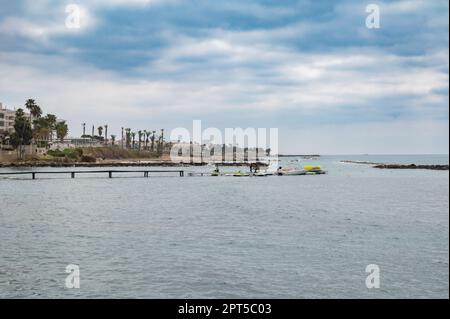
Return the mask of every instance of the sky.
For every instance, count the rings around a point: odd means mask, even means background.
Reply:
[[[63,1],[41,0],[0,1],[0,102],[10,108],[23,107],[26,98],[34,98],[46,113],[56,114],[68,122],[71,136],[80,136],[83,122],[89,127],[108,124],[110,134],[120,135],[121,127],[129,127],[134,130],[172,129],[178,127],[191,128],[193,120],[202,120],[202,127],[233,128],[279,128],[279,153],[302,154],[448,154],[449,144],[449,4],[447,0],[364,1],[360,0],[329,1],[325,0],[127,0],[83,0]],[[366,6],[375,3],[380,10],[380,28],[366,28]],[[66,7],[75,3],[80,10],[79,28],[68,28]]]

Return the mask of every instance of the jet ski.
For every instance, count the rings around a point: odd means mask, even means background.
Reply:
[[[273,173],[266,171],[258,171],[254,173],[253,172],[253,176],[259,176],[257,177],[266,176],[273,175]]]
[[[243,177],[250,176],[250,174],[248,173],[243,172],[239,171],[235,171],[237,172],[234,172],[226,174],[224,175],[228,176]]]
[[[306,172],[306,175],[313,175],[324,174],[327,172],[323,170],[322,169],[320,165],[307,165],[303,167]]]

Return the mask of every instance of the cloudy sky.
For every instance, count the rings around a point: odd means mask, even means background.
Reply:
[[[69,122],[71,136],[81,134],[81,123],[98,126],[108,123],[111,133],[119,134],[122,125],[136,130],[183,127],[192,127],[192,120],[202,120],[203,127],[275,127],[279,129],[281,153],[357,154],[368,153],[448,153],[449,143],[449,33],[447,0],[362,1],[358,0],[333,1],[301,0],[127,0],[77,0],[71,1],[29,0],[14,1],[0,0],[0,101],[12,108],[22,107],[26,98],[34,97],[46,112],[57,114]],[[380,29],[366,28],[366,5],[377,3],[380,9]],[[66,27],[66,7],[76,3],[82,11],[79,29]]]

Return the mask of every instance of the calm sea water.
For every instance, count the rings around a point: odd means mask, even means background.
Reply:
[[[150,298],[376,298],[449,298],[449,172],[417,170],[378,170],[366,165],[344,164],[339,160],[359,160],[394,163],[449,163],[447,156],[326,156],[314,161],[283,157],[284,167],[319,163],[330,172],[326,175],[247,178],[223,177],[194,177],[112,178],[85,176],[73,180],[60,176],[46,176],[34,181],[23,179],[0,179],[0,298],[75,298],[79,297]],[[81,289],[65,289],[65,269],[68,264],[80,265]],[[367,264],[377,264],[380,268],[380,289],[368,289],[365,284]],[[188,170],[209,171],[209,167]]]

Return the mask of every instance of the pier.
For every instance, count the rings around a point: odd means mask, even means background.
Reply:
[[[78,174],[105,174],[108,178],[113,178],[113,174],[137,173],[141,173],[146,178],[150,177],[150,173],[177,173],[180,177],[184,177],[184,170],[83,170],[79,171],[26,171],[4,172],[0,172],[0,176],[6,176],[29,175],[33,180],[37,179],[37,175],[61,174],[70,176],[73,180]]]

